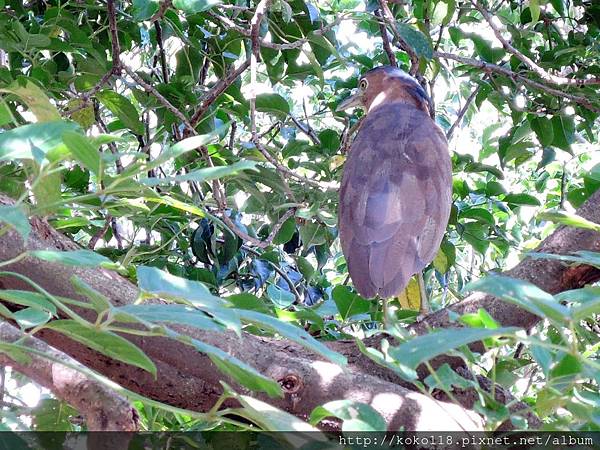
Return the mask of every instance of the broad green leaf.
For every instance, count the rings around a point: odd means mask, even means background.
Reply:
[[[233,356],[219,348],[188,336],[177,333],[170,329],[166,329],[168,336],[193,347],[197,350],[207,355],[210,359],[222,372],[230,377],[240,384],[252,390],[266,393],[271,397],[282,397],[281,388],[277,382],[259,373],[255,369]]]
[[[271,316],[254,311],[248,310],[237,310],[243,321],[252,323],[257,326],[262,327],[279,334],[283,337],[293,341],[303,346],[309,350],[319,354],[336,364],[341,365],[346,365],[347,361],[344,356],[332,350],[314,338],[304,330],[291,324],[283,322]]]
[[[96,312],[100,313],[109,309],[112,307],[110,300],[105,296],[90,286],[84,281],[74,274],[70,279],[70,280],[74,287],[76,292],[81,295],[89,299],[90,303]]]
[[[184,12],[190,14],[196,13],[208,10],[222,3],[222,0],[173,0],[173,6],[178,9],[182,10]]]
[[[273,240],[273,244],[276,245],[284,244],[291,240],[296,230],[296,220],[293,216],[283,223],[277,234]]]
[[[124,125],[136,134],[141,135],[144,133],[144,127],[139,118],[139,113],[133,104],[125,97],[111,90],[102,90],[96,94],[97,99],[116,116],[121,120]]]
[[[159,8],[159,0],[132,0],[133,12],[133,19],[139,22],[146,20],[153,16],[157,12]]]
[[[149,186],[163,185],[173,183],[179,183],[189,181],[203,182],[234,175],[241,171],[254,169],[257,164],[255,161],[243,160],[227,166],[218,166],[199,169],[191,171],[185,174],[160,178],[144,178],[139,181],[142,183]]]
[[[215,320],[200,310],[185,305],[177,304],[147,304],[137,305],[137,304],[113,308],[111,313],[116,315],[123,313],[142,319],[144,321],[154,323],[162,323],[162,322],[189,326],[204,330],[222,331],[224,328],[218,324]]]
[[[33,418],[34,428],[36,433],[45,434],[41,432],[52,432],[54,433],[64,431],[70,432],[75,431],[75,425],[70,421],[80,413],[76,410],[66,403],[60,400],[52,398],[41,398],[38,404],[32,409],[31,414]],[[28,449],[32,447],[25,445],[17,448]]]
[[[565,225],[574,227],[578,228],[589,229],[595,231],[600,232],[600,225],[590,221],[578,215],[562,211],[548,211],[542,213],[538,215],[538,220],[545,220],[558,223]]]
[[[572,154],[571,145],[574,141],[575,125],[572,117],[556,115],[551,120],[553,128],[553,140],[552,145],[568,152]]]
[[[427,386],[431,389],[441,389],[447,392],[451,392],[456,387],[465,390],[476,386],[476,381],[466,379],[461,376],[449,366],[449,364],[445,363],[435,371],[435,376],[431,375],[427,376],[424,381]]]
[[[190,137],[178,142],[169,148],[160,155],[151,163],[147,166],[150,168],[158,167],[169,161],[190,151],[194,150],[218,140],[219,136],[228,130],[229,126],[227,123],[221,126],[208,133]]]
[[[541,206],[539,199],[529,194],[521,193],[519,194],[508,194],[504,196],[504,201],[510,204],[521,205]]]
[[[50,262],[73,266],[86,267],[99,267],[103,265],[113,265],[112,261],[106,257],[90,250],[85,250],[80,250],[63,251],[49,250],[35,250],[28,252],[31,256]]]
[[[419,365],[435,357],[449,352],[462,346],[488,338],[495,337],[510,336],[514,336],[519,329],[514,327],[508,328],[489,329],[471,328],[456,328],[433,331],[426,335],[422,335],[403,343],[396,347],[390,347],[388,353],[395,359],[397,363],[412,370],[416,370]]]
[[[529,252],[528,255],[533,258],[554,259],[563,261],[590,265],[600,269],[600,253],[596,252],[586,251],[578,251],[570,255],[561,255],[538,252]]]
[[[13,94],[20,98],[23,102],[36,117],[39,122],[45,122],[60,121],[61,117],[56,108],[51,103],[44,91],[33,82],[23,77],[18,77],[20,78],[8,86],[0,88],[0,92],[9,93]]]
[[[13,315],[13,318],[18,324],[22,329],[29,329],[46,323],[52,318],[52,314],[48,311],[30,307],[15,312]]]
[[[600,296],[600,287],[592,286],[586,286],[583,288],[565,291],[559,293],[555,295],[556,299],[561,302],[567,302],[583,304],[589,302],[596,301]]]
[[[5,160],[27,159],[34,160],[39,164],[43,162],[49,152],[63,143],[62,138],[64,132],[77,130],[79,127],[76,123],[64,121],[56,121],[52,122],[43,122],[25,125],[0,133],[0,161]]]
[[[431,59],[433,55],[433,49],[427,37],[420,31],[407,24],[401,23],[397,23],[397,29],[400,35],[414,50],[417,55],[421,57],[425,57],[427,59]]]
[[[272,93],[273,94],[259,94],[256,98],[256,110],[260,112],[269,113],[274,115],[281,119],[285,119],[285,117],[290,113],[290,108],[288,103],[281,95]]]
[[[54,315],[57,313],[55,305],[49,301],[45,295],[36,292],[5,289],[7,290],[0,290],[0,299],[15,304],[39,309],[47,311]]]
[[[319,430],[295,416],[290,414],[260,400],[244,395],[235,395],[235,399],[244,407],[244,412],[248,414],[252,420],[264,431],[293,431],[288,438],[292,440],[295,448],[299,448],[308,443],[314,444],[314,440],[325,442],[327,439]],[[311,432],[305,436],[301,432]]]
[[[537,117],[531,120],[531,127],[535,133],[542,146],[551,146],[554,140],[554,135],[553,124],[548,118],[544,117]]]
[[[343,432],[350,432],[387,431],[387,423],[383,418],[373,407],[368,404],[352,400],[336,400],[317,407],[311,412],[309,420],[311,424],[316,425],[322,420],[327,417],[335,417],[343,420],[342,429]]]
[[[552,295],[542,290],[536,286],[526,281],[499,275],[490,275],[468,284],[464,289],[468,291],[478,291],[487,293],[505,301],[516,305],[540,317],[550,319],[562,324],[569,319],[570,315],[568,308],[559,303]]]
[[[71,153],[84,167],[88,169],[96,175],[100,177],[101,169],[101,160],[99,150],[94,146],[90,142],[86,137],[78,133],[68,131],[63,134],[63,141]]]
[[[289,291],[285,290],[278,286],[271,283],[267,288],[266,292],[269,299],[278,307],[284,309],[289,307],[295,302],[295,298],[294,294]]]
[[[311,247],[321,245],[326,242],[323,226],[318,223],[308,222],[303,224],[300,228],[300,237],[305,250],[306,252]]]
[[[350,287],[339,285],[332,290],[332,297],[344,322],[353,316],[369,312],[371,306],[370,302],[359,295],[350,291]]]
[[[59,320],[52,321],[45,327],[61,333],[70,338],[112,358],[143,369],[156,376],[156,368],[153,362],[141,349],[122,337],[109,331],[103,331],[91,325],[87,326],[73,320]]]
[[[0,205],[0,221],[8,224],[14,228],[22,237],[24,241],[27,241],[31,230],[31,226],[26,213],[23,207],[19,205]]]
[[[12,112],[7,104],[4,100],[0,98],[0,126],[3,126],[12,122],[16,123],[16,120],[13,115]]]
[[[146,298],[151,297],[156,297],[176,301],[184,301],[199,309],[207,312],[229,328],[239,334],[241,329],[241,324],[237,312],[234,310],[226,308],[230,304],[225,300],[211,294],[207,287],[202,283],[178,277],[153,267],[140,266],[137,268],[138,286]]]
[[[540,15],[540,7],[539,0],[529,0],[529,5],[531,13],[532,21],[533,23],[537,23],[539,19]]]

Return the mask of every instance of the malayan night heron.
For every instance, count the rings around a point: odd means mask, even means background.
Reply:
[[[434,258],[439,248],[447,226],[452,202],[452,173],[446,138],[429,114],[429,104],[427,94],[415,79],[396,67],[384,66],[369,70],[360,80],[357,92],[339,105],[338,110],[361,106],[366,112],[345,163],[341,186],[339,208],[339,234],[343,251],[355,289],[365,298],[379,297],[384,299],[384,314],[386,314],[386,299],[401,294],[414,274],[419,274]]]

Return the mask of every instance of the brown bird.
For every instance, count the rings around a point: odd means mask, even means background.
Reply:
[[[440,246],[448,222],[452,199],[452,174],[446,139],[441,130],[430,117],[428,96],[416,80],[396,67],[384,66],[370,70],[360,79],[357,93],[345,100],[338,106],[338,110],[359,106],[365,109],[366,115],[354,140],[345,163],[341,186],[339,208],[339,231],[342,248],[354,286],[363,297],[371,298],[377,295],[384,299],[395,296],[402,292],[413,275],[422,271],[434,258]]]

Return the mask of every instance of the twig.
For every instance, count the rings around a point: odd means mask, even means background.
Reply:
[[[306,43],[310,42],[310,38],[303,38],[290,43],[275,43],[262,40],[259,41],[261,47],[269,48],[277,50],[287,50],[300,48]],[[221,22],[228,28],[237,32],[248,38],[251,38],[251,32],[245,28],[238,25],[227,17],[218,15],[208,11],[208,15]],[[331,23],[318,30],[313,31],[311,32],[313,36],[321,36],[332,30],[336,26],[348,17],[347,13],[339,16]]]
[[[465,57],[443,52],[434,52],[433,57],[453,60],[463,64],[478,68],[488,73],[495,72],[508,77],[514,80],[518,80],[525,84],[553,95],[571,100],[594,112],[600,113],[600,107],[596,106],[585,97],[572,94],[551,87],[542,83],[530,79],[523,75],[514,72],[504,67],[471,58]]]
[[[266,260],[277,273],[285,280],[298,303],[301,303],[302,299],[300,294],[296,288],[294,283],[284,271],[278,266],[270,260]],[[245,245],[242,245],[242,249],[260,258],[261,254],[257,251]]]
[[[80,99],[81,103],[77,106],[71,109],[64,112],[64,115],[70,115],[83,109],[87,107],[91,98],[107,83],[115,72],[114,67],[105,74],[93,88],[81,95]]]
[[[88,244],[87,248],[93,251],[98,241],[104,237],[112,221],[112,216],[109,214],[107,214],[105,219],[105,223],[103,227],[91,238]]]
[[[447,132],[446,134],[446,138],[449,142],[455,130],[459,125],[467,111],[470,105],[475,98],[481,87],[480,85],[476,85],[478,86],[474,89],[466,100],[464,105],[460,110],[458,115],[455,121]]]
[[[590,85],[600,85],[600,77],[596,77],[583,80],[581,79],[573,79],[554,75],[549,73],[509,43],[504,37],[501,32],[495,24],[489,12],[481,5],[477,1],[471,0],[471,4],[479,11],[492,29],[496,37],[502,44],[504,48],[527,66],[543,80],[548,83],[560,86],[575,86],[580,87]]]
[[[320,140],[311,126],[307,123],[306,127],[297,119],[293,115],[289,114],[292,121],[299,130],[309,137],[313,144],[317,146],[321,146]]]
[[[120,47],[118,35],[118,28],[116,18],[116,14],[114,0],[107,0],[107,9],[111,39],[113,74],[120,70],[122,66],[120,58]]]
[[[169,83],[169,77],[165,51],[164,48],[163,37],[162,32],[162,28],[159,21],[155,21],[154,24],[156,32],[156,38],[159,49],[159,54],[161,65],[161,70],[164,83]]]
[[[297,174],[277,161],[269,152],[264,145],[262,145],[257,139],[253,141],[256,147],[267,160],[269,162],[280,172],[301,181],[305,183],[316,187],[323,188],[319,182],[307,178]]]
[[[383,44],[383,48],[388,57],[389,63],[393,66],[398,67],[397,60],[390,43],[388,34],[387,29],[380,10],[378,8],[374,13],[377,17],[381,19],[378,23]]]
[[[172,1],[170,0],[165,0],[159,3],[159,10],[148,20],[151,22],[155,22],[162,19],[167,10],[172,6]]]
[[[396,21],[388,5],[388,0],[379,0],[380,9],[384,20],[391,29],[395,40],[398,46],[408,54],[411,61],[411,67],[409,72],[412,76],[416,76],[419,68],[419,58],[412,46],[401,36],[396,27]]]
[[[233,68],[226,76],[218,81],[205,95],[198,110],[193,114],[189,122],[194,126],[198,124],[205,113],[216,100],[250,65],[250,58],[247,58],[237,69]]]
[[[156,97],[159,102],[164,106],[178,118],[187,128],[192,129],[194,128],[190,122],[181,111],[174,106],[161,94],[154,87],[147,83],[128,66],[124,66],[125,71],[136,83],[142,87],[149,93]]]
[[[250,35],[251,43],[251,49],[250,64],[251,76],[249,97],[250,109],[251,134],[253,139],[256,137],[256,96],[257,74],[257,65],[260,60],[260,37],[259,35],[261,22],[270,4],[270,0],[261,0],[257,6],[254,14],[251,20],[251,31]]]

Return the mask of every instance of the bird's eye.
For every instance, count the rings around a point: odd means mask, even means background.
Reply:
[[[360,82],[359,86],[361,90],[366,90],[368,83],[366,79],[362,79]]]

